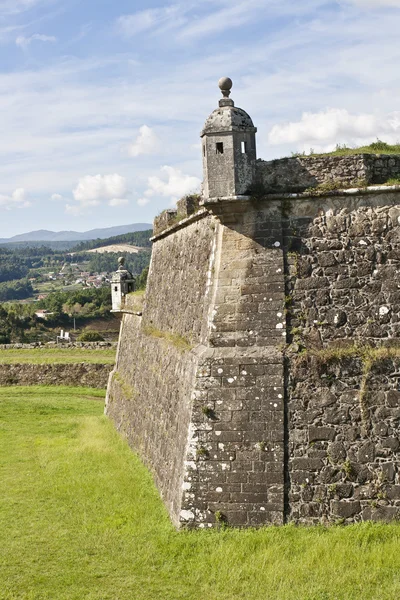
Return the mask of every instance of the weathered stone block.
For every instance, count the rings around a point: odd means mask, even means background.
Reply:
[[[400,515],[400,508],[392,506],[379,506],[375,508],[371,507],[367,507],[363,510],[362,515],[363,520],[382,521],[388,521],[397,520]]]
[[[332,500],[330,504],[331,504],[331,510],[334,515],[347,519],[356,515],[361,512],[361,506],[359,501],[346,501]]]
[[[336,433],[335,429],[330,427],[322,427],[310,426],[308,429],[308,436],[309,442],[319,441],[320,440],[324,440],[331,441],[335,439]]]
[[[316,458],[308,458],[296,458],[292,460],[291,468],[295,471],[299,470],[310,471],[317,471],[321,469],[324,465],[323,460]]]

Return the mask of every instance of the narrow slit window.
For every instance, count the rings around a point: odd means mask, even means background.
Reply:
[[[223,154],[224,152],[223,143],[221,142],[217,142],[216,145],[216,154]]]
[[[206,147],[204,143],[203,148],[203,155],[206,156]]]
[[[114,291],[117,292],[118,291],[118,287],[116,286],[115,285]]]
[[[242,141],[241,144],[241,152],[242,154],[246,154],[247,152],[247,143],[246,141]]]

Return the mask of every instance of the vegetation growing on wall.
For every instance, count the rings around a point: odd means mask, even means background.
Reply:
[[[350,156],[360,154],[400,154],[400,144],[390,144],[378,139],[376,141],[368,145],[356,147],[351,147],[344,144],[337,144],[336,149],[330,152],[322,153],[316,153],[311,147],[308,153],[304,152],[293,152],[291,156],[295,157],[339,156]]]
[[[172,332],[162,331],[152,326],[145,326],[142,331],[147,335],[161,339],[172,345],[180,351],[182,352],[192,350],[192,345],[187,339],[180,335]]]

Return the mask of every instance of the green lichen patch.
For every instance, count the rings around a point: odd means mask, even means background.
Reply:
[[[115,371],[112,376],[113,381],[117,383],[123,392],[126,399],[132,399],[135,397],[136,393],[135,389],[127,383],[123,376],[117,371]]]

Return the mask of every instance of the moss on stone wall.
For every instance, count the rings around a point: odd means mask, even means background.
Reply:
[[[168,343],[172,345],[177,349],[182,352],[190,351],[194,346],[184,337],[178,334],[172,332],[164,331],[148,325],[143,327],[142,331],[146,335],[161,339]]]

